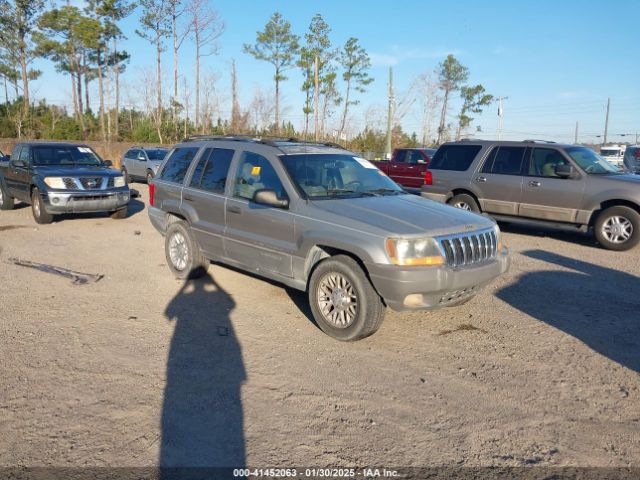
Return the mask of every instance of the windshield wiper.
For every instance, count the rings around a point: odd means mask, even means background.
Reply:
[[[367,190],[366,193],[379,194],[398,194],[407,193],[403,190],[401,190],[389,188],[380,188],[376,189]]]
[[[328,189],[327,191],[327,195],[331,197],[336,197],[341,195],[339,194],[355,194],[363,196],[375,196],[375,193],[367,192],[369,191],[362,192],[349,189],[345,189],[335,188],[333,189]]]

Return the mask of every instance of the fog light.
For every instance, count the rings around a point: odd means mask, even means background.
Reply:
[[[412,307],[417,307],[422,305],[423,303],[423,295],[421,294],[410,294],[405,297],[404,302],[403,302],[405,306]]]
[[[53,197],[51,200],[52,203],[57,204],[59,203],[59,198],[57,197]]]

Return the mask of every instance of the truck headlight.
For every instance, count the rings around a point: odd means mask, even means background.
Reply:
[[[124,187],[126,183],[125,180],[124,176],[118,176],[114,178],[114,186],[117,187]]]
[[[64,181],[62,177],[47,177],[45,178],[44,179],[44,183],[51,188],[58,189],[66,189]]]
[[[405,266],[436,266],[444,264],[444,259],[442,255],[435,239],[429,237],[427,238],[410,239],[394,238],[388,238],[385,243],[387,253],[391,261],[394,265]]]

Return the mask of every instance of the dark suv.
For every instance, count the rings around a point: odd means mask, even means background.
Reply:
[[[33,216],[37,223],[44,224],[52,222],[55,214],[88,212],[110,212],[113,218],[125,218],[130,197],[130,191],[121,173],[111,167],[111,161],[103,161],[89,146],[57,142],[31,142],[17,144],[8,162],[0,162],[0,209],[5,210],[13,209],[15,199],[31,204]]]
[[[486,212],[499,221],[534,223],[539,225],[571,227],[585,231],[593,229],[596,239],[606,248],[614,250],[628,250],[640,242],[640,177],[621,173],[591,149],[581,146],[539,141],[524,141],[520,142],[468,140],[443,144],[432,158],[422,191],[422,196],[475,212]]]
[[[379,328],[387,305],[396,310],[432,309],[463,304],[509,267],[509,259],[496,224],[485,217],[428,201],[407,193],[371,163],[336,145],[294,141],[223,138],[200,138],[177,145],[168,155],[150,186],[149,216],[152,223],[165,237],[165,255],[171,271],[180,279],[204,274],[211,258],[307,292],[315,321],[326,333],[340,340],[356,340],[370,335]]]

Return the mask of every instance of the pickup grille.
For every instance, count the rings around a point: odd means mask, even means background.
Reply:
[[[497,253],[497,237],[494,229],[465,234],[461,234],[443,237],[437,239],[445,255],[446,262],[447,266],[454,267],[459,267],[481,263],[496,257]]]
[[[66,189],[72,190],[76,190],[78,188],[76,183],[74,179],[73,178],[65,177],[63,179],[64,184]]]
[[[101,177],[80,177],[79,179],[82,186],[85,190],[94,190],[102,188],[103,178]]]

